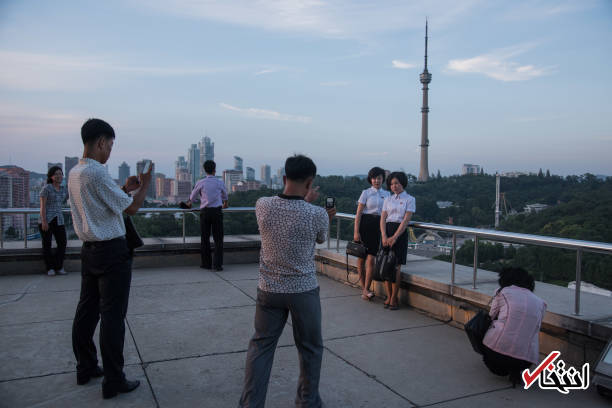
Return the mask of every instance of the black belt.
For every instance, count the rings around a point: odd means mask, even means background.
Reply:
[[[100,241],[87,241],[83,243],[83,246],[87,248],[91,248],[107,246],[120,241],[125,241],[125,236],[121,236],[113,239]]]
[[[218,210],[222,209],[222,206],[218,206],[216,207],[204,207],[200,209],[202,210]]]

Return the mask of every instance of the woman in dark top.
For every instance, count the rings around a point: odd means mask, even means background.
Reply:
[[[41,235],[43,248],[43,252],[47,273],[50,277],[56,274],[62,275],[66,274],[63,267],[64,258],[67,241],[62,208],[68,197],[67,188],[61,185],[63,178],[63,170],[58,166],[53,166],[48,170],[47,177],[47,183],[40,192],[40,217],[39,228]],[[56,241],[57,247],[55,254],[52,253],[51,246],[51,241],[53,235]]]

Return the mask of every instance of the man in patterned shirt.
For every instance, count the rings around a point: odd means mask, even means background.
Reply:
[[[313,181],[316,174],[316,167],[312,160],[302,155],[287,158],[285,165],[284,192],[278,196],[260,198],[256,204],[256,215],[261,237],[260,272],[255,317],[255,332],[249,344],[245,372],[245,383],[240,402],[241,407],[264,407],[276,345],[285,325],[289,312],[291,316],[295,343],[300,356],[300,375],[295,403],[299,407],[320,407],[322,403],[318,391],[323,349],[321,329],[321,310],[318,285],[314,260],[315,243],[323,243],[326,239],[330,220],[336,213],[335,207],[327,210],[310,204],[318,198],[317,188],[313,188]]]
[[[130,289],[132,257],[125,238],[126,231],[123,219],[123,212],[133,216],[143,204],[146,192],[151,180],[151,171],[140,175],[140,182],[134,177],[129,178],[122,190],[112,179],[104,166],[110,156],[115,137],[114,129],[102,119],[90,119],[82,125],[81,134],[84,147],[83,157],[71,171],[68,184],[74,228],[77,235],[83,242],[81,253],[81,292],[73,324],[72,335],[73,350],[77,361],[77,385],[87,384],[90,378],[104,376],[102,387],[103,399],[111,398],[120,393],[133,391],[139,385],[139,381],[130,381],[125,378],[123,352],[126,316]],[[97,351],[92,338],[100,317],[100,345],[104,371],[98,366]],[[132,198],[127,193],[141,185],[140,189]]]

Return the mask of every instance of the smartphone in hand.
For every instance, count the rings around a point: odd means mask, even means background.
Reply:
[[[333,197],[327,197],[326,199],[325,208],[330,209],[335,207],[335,198]]]
[[[144,174],[148,173],[150,169],[152,164],[151,160],[146,160],[143,169],[142,174]]]

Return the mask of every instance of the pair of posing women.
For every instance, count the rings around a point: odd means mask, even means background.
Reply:
[[[400,285],[400,269],[406,262],[408,238],[407,226],[415,210],[415,199],[405,191],[408,181],[406,174],[402,172],[392,172],[386,179],[388,191],[382,189],[383,182],[385,182],[385,171],[379,167],[373,167],[368,173],[368,182],[373,186],[363,191],[358,201],[358,207],[355,220],[354,240],[363,243],[367,250],[367,258],[358,260],[358,267],[360,283],[363,289],[362,298],[369,301],[374,297],[374,293],[369,290],[371,284],[376,254],[381,246],[391,248],[397,257],[396,276],[394,283],[385,281],[387,296],[383,307],[396,311],[399,307],[398,296]]]

